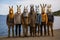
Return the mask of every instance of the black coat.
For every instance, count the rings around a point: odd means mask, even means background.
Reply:
[[[49,13],[48,15],[47,13],[48,17],[48,22],[54,22],[54,15]]]

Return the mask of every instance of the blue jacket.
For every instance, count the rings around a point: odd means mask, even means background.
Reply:
[[[36,22],[37,24],[41,24],[41,14],[38,14],[37,12],[36,17]]]

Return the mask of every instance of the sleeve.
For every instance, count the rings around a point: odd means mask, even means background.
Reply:
[[[54,15],[52,15],[53,23],[54,21]]]
[[[22,19],[23,13],[20,15],[21,19],[21,25],[22,23],[23,19],[22,21],[23,17]]]
[[[41,13],[40,15],[40,19],[39,17],[40,21],[39,19],[41,25],[41,19],[42,21]]]
[[[48,17],[46,13],[46,25],[48,22]]]
[[[16,22],[16,16],[14,14],[14,25]]]
[[[28,20],[30,25],[30,14],[29,16],[30,12],[28,15]]]
[[[21,20],[22,21],[21,15],[22,15],[21,13],[20,18],[21,22],[20,20],[21,24],[22,24]]]
[[[24,24],[23,19],[23,12],[21,15],[21,24]]]
[[[35,21],[36,23],[37,16],[36,12],[35,15]]]
[[[6,23],[8,26],[8,18],[9,16],[7,14]]]

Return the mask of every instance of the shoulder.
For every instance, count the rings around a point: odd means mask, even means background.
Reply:
[[[23,15],[23,13],[20,14]]]
[[[30,11],[29,14],[31,13]]]
[[[44,14],[47,15],[47,13]]]
[[[30,12],[27,14],[30,15]]]
[[[7,21],[9,17],[9,13],[7,16]]]
[[[9,17],[9,14],[6,16]]]
[[[21,13],[21,16],[23,16],[23,13]]]
[[[13,15],[17,15],[17,11],[16,13]]]

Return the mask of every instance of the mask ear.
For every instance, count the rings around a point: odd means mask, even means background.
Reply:
[[[43,4],[44,9],[45,8],[47,4]]]
[[[44,7],[48,6],[47,5],[46,3]]]
[[[13,6],[12,7],[13,9]]]
[[[48,7],[46,8],[51,8],[51,4],[46,6]]]
[[[40,4],[40,5],[42,9],[42,4]]]
[[[27,10],[28,6],[28,4],[26,7]]]
[[[21,7],[21,6],[22,5],[18,6]]]
[[[26,9],[25,5],[24,7],[24,11]]]
[[[33,6],[34,8],[34,5]]]
[[[9,8],[10,10],[10,5]]]
[[[44,8],[44,3],[43,6]]]
[[[50,7],[51,9],[51,5],[50,3]]]

